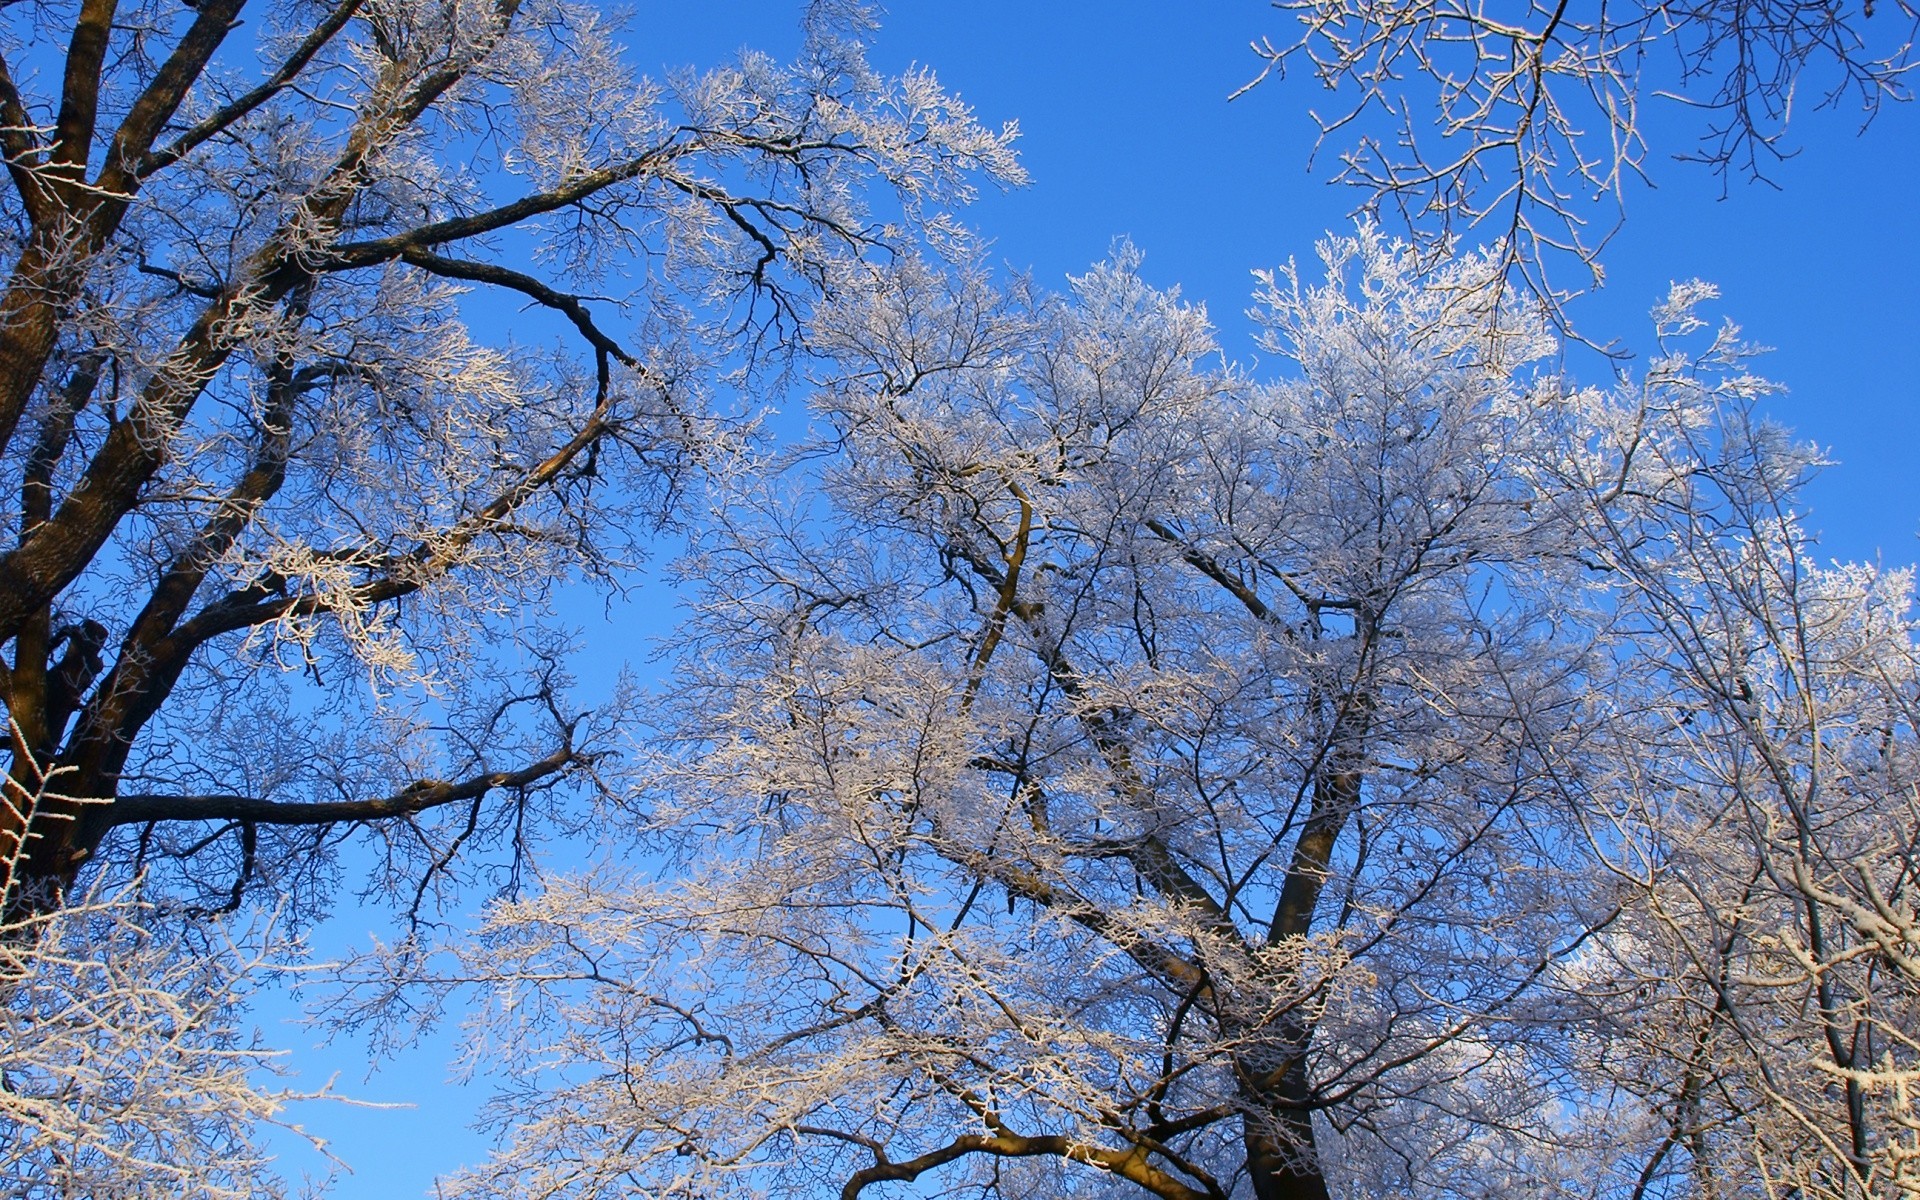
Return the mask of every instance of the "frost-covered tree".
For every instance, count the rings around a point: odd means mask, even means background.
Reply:
[[[0,271],[0,450],[7,496],[0,566],[0,698],[15,725],[11,774],[21,788],[38,762],[90,805],[0,811],[0,881],[9,921],[55,903],[89,861],[163,868],[200,908],[234,907],[249,884],[327,884],[329,853],[355,829],[375,829],[387,866],[374,882],[414,901],[476,840],[512,844],[515,864],[538,836],[542,794],[591,770],[609,721],[585,715],[565,697],[564,640],[542,630],[556,588],[575,578],[618,579],[669,509],[681,466],[714,439],[707,395],[717,376],[778,354],[832,264],[899,241],[982,178],[1015,178],[1009,131],[984,130],[924,72],[884,80],[862,62],[863,13],[817,3],[798,60],[784,65],[754,54],[710,72],[643,77],[601,7],[558,0],[140,0],[10,5],[0,20]]]
[[[1819,458],[1754,411],[1767,389],[1742,368],[1748,352],[1725,327],[1696,352],[1683,348],[1701,326],[1687,304],[1706,292],[1687,288],[1661,316],[1668,341],[1641,400],[1644,435],[1599,476],[1595,555],[1621,583],[1621,617],[1642,667],[1641,687],[1622,691],[1621,710],[1637,697],[1640,750],[1614,790],[1612,866],[1625,886],[1623,920],[1594,944],[1586,1003],[1601,1021],[1601,1068],[1648,1104],[1662,1131],[1638,1170],[1641,1195],[1895,1197],[1920,1191],[1920,878],[1920,655],[1916,651],[1911,571],[1821,563],[1797,512],[1797,491]]]
[[[19,1200],[127,1200],[166,1194],[232,1200],[284,1194],[258,1133],[264,1124],[281,1122],[289,1096],[269,1086],[274,1058],[249,1035],[242,1011],[249,992],[264,981],[259,936],[236,938],[217,921],[183,926],[163,920],[130,888],[83,893],[61,908],[17,921],[0,940],[0,1187]],[[66,805],[58,775],[42,776],[30,792],[7,782],[3,803],[24,821],[47,800]]]
[[[1642,1],[1585,6],[1552,0],[1490,5],[1461,0],[1273,0],[1293,29],[1255,41],[1265,77],[1291,69],[1312,77],[1329,92],[1329,107],[1317,114],[1321,148],[1338,154],[1340,181],[1358,185],[1378,204],[1394,208],[1422,232],[1505,236],[1510,267],[1547,292],[1552,258],[1564,254],[1584,264],[1593,283],[1601,279],[1600,253],[1616,228],[1626,193],[1646,172],[1649,151],[1697,161],[1724,179],[1766,179],[1793,150],[1785,137],[1795,107],[1848,109],[1866,125],[1887,102],[1909,99],[1920,10],[1909,0],[1720,0],[1683,4]],[[1701,119],[1694,144],[1669,147],[1648,144],[1646,107],[1663,103],[1694,110]]]
[[[497,1158],[448,1182],[462,1196],[1027,1195],[1205,1197],[1892,1197],[1913,1183],[1915,662],[1906,575],[1805,565],[1810,543],[1790,514],[1810,456],[1752,415],[1761,394],[1730,331],[1691,355],[1676,343],[1636,384],[1576,389],[1553,371],[1554,339],[1503,290],[1500,251],[1423,272],[1413,251],[1366,230],[1326,246],[1324,280],[1276,272],[1260,293],[1268,346],[1292,377],[1266,384],[1220,363],[1203,314],[1142,283],[1131,251],[1080,279],[1065,299],[913,263],[846,282],[813,331],[838,368],[819,390],[811,443],[720,473],[716,524],[686,571],[701,587],[677,684],[652,710],[661,741],[638,844],[615,841],[604,865],[492,909],[482,931],[424,972],[433,987],[487,986],[470,1022],[476,1060],[503,1072]],[[1660,319],[1683,342],[1702,291],[1680,288]]]
[[[1619,908],[1581,830],[1589,761],[1614,751],[1596,685],[1611,676],[1606,613],[1576,543],[1584,494],[1547,468],[1584,429],[1576,403],[1528,381],[1553,344],[1535,317],[1488,300],[1497,258],[1468,255],[1436,278],[1419,274],[1409,251],[1369,231],[1328,245],[1325,281],[1275,274],[1261,296],[1269,347],[1299,369],[1289,382],[1259,385],[1220,365],[1203,313],[1143,284],[1129,251],[1053,299],[911,264],[845,288],[814,334],[841,369],[819,397],[817,441],[777,464],[748,461],[722,487],[721,522],[688,572],[703,583],[680,685],[656,715],[672,750],[657,762],[645,845],[674,867],[636,883],[632,856],[495,910],[449,977],[497,981],[473,1031],[488,1062],[526,1064],[501,1099],[502,1156],[459,1181],[468,1195],[743,1195],[985,1188],[996,1194],[1314,1197],[1367,1194],[1476,1195],[1608,1172],[1616,1131],[1559,1119],[1575,1103],[1560,969]]]

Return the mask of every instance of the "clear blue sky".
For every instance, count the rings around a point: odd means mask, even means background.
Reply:
[[[1314,239],[1343,226],[1358,197],[1304,171],[1314,132],[1306,110],[1323,98],[1308,79],[1267,85],[1230,105],[1225,98],[1258,69],[1245,44],[1260,33],[1283,34],[1285,17],[1256,0],[1178,3],[898,0],[879,33],[873,59],[885,71],[927,63],[988,122],[1018,119],[1031,187],[984,198],[968,218],[994,241],[997,257],[1052,287],[1104,255],[1115,236],[1128,236],[1146,252],[1149,277],[1209,306],[1230,355],[1252,355],[1244,310],[1254,269],[1311,256]],[[1920,438],[1920,105],[1890,109],[1859,139],[1853,113],[1800,112],[1792,140],[1803,152],[1776,172],[1777,187],[1735,185],[1727,199],[1704,169],[1658,157],[1683,147],[1693,119],[1651,104],[1657,190],[1631,194],[1627,226],[1608,251],[1609,287],[1576,305],[1574,317],[1595,339],[1647,345],[1645,313],[1673,280],[1700,277],[1722,285],[1720,311],[1737,319],[1751,339],[1777,348],[1759,367],[1790,390],[1768,407],[1839,461],[1814,485],[1812,523],[1831,557],[1905,563],[1920,557],[1920,492],[1912,463]],[[413,1110],[357,1110],[314,1105],[298,1115],[357,1170],[338,1193],[372,1200],[429,1195],[433,1175],[484,1154],[484,1141],[464,1129],[484,1091],[443,1084],[451,1042],[441,1038],[363,1082],[364,1054],[350,1043],[296,1057],[308,1085],[338,1069],[342,1092],[372,1100],[418,1104]],[[666,0],[636,3],[627,43],[644,69],[715,64],[746,45],[783,55],[797,43],[798,2],[739,0],[700,6]],[[345,915],[331,935],[350,938],[381,918]],[[269,1039],[281,1044],[312,1040],[294,1028],[268,1027]],[[1598,383],[1607,367],[1594,357],[1573,368]],[[647,650],[638,640],[626,652],[639,664]]]

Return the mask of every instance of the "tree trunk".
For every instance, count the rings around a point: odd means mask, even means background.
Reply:
[[[1311,1028],[1301,1027],[1289,1031],[1290,1050],[1277,1069],[1257,1075],[1241,1070],[1241,1090],[1248,1108],[1242,1124],[1247,1166],[1257,1200],[1330,1200],[1312,1123],[1311,1094],[1306,1069],[1305,1043]]]

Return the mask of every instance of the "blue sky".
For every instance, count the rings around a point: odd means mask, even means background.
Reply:
[[[1229,355],[1253,357],[1245,309],[1255,269],[1311,257],[1315,239],[1345,226],[1359,196],[1304,171],[1314,135],[1307,109],[1325,98],[1308,79],[1271,83],[1230,104],[1226,97],[1258,70],[1248,39],[1285,32],[1285,16],[1254,0],[1185,4],[900,0],[883,22],[872,55],[884,71],[927,63],[989,123],[1018,119],[1031,187],[984,197],[967,217],[993,241],[996,257],[1053,288],[1105,255],[1115,237],[1128,236],[1146,253],[1148,278],[1209,306]],[[1669,161],[1698,123],[1690,113],[1658,103],[1648,106],[1655,190],[1637,188],[1628,198],[1628,223],[1607,252],[1608,287],[1576,304],[1573,317],[1595,340],[1647,346],[1646,312],[1674,279],[1706,278],[1724,290],[1717,312],[1737,319],[1750,339],[1776,348],[1758,368],[1789,389],[1766,407],[1837,460],[1812,489],[1812,524],[1830,557],[1908,563],[1920,556],[1920,492],[1911,463],[1920,439],[1920,105],[1891,108],[1860,138],[1855,113],[1800,111],[1790,141],[1802,150],[1775,173],[1778,188],[1736,182],[1723,200],[1719,181],[1697,166]],[[364,1082],[364,1052],[350,1043],[295,1058],[308,1087],[337,1070],[345,1094],[419,1107],[392,1111],[308,1105],[298,1115],[357,1170],[339,1193],[372,1199],[429,1196],[433,1175],[483,1154],[485,1141],[464,1130],[484,1092],[444,1084],[451,1041],[440,1037]],[[783,55],[797,43],[798,2],[738,0],[702,6],[650,0],[635,5],[627,43],[643,69],[715,64],[747,46]],[[382,919],[347,913],[328,936],[349,939]],[[1569,359],[1574,373],[1599,383],[1611,367],[1594,355]],[[297,1030],[270,1026],[268,1038],[282,1044],[312,1040]],[[637,640],[625,653],[642,663],[647,648]],[[296,1174],[313,1160],[298,1155],[288,1163]]]

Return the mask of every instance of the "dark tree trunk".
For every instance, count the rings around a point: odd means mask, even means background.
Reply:
[[[1243,1142],[1250,1177],[1257,1200],[1330,1200],[1330,1193],[1321,1169],[1311,1123],[1311,1113],[1305,1110],[1284,1108],[1270,1114],[1250,1115],[1245,1119]]]

